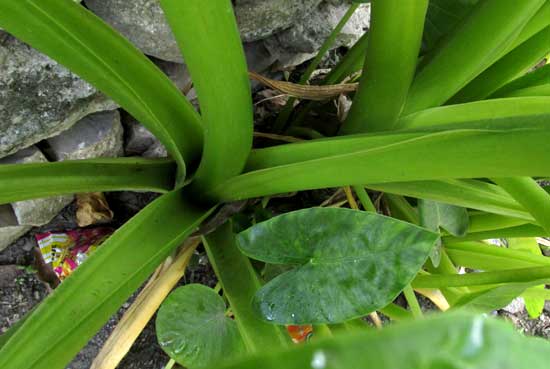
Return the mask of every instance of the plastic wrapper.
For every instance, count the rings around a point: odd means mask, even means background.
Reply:
[[[310,325],[288,325],[287,330],[291,338],[294,343],[300,343],[304,342],[308,340],[312,337],[313,333],[313,327]]]
[[[112,228],[103,227],[98,228],[70,230],[63,232],[49,232],[37,234],[35,236],[39,246],[44,262],[50,265],[58,278],[62,281],[67,277],[95,251],[113,232]]]

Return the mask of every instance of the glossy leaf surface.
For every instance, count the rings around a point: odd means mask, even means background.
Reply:
[[[301,369],[305,368],[320,369],[401,369],[405,368],[454,369],[470,368],[483,369],[500,369],[507,368],[522,369],[545,368],[550,352],[550,345],[547,341],[537,338],[528,338],[518,332],[510,324],[490,318],[462,313],[448,314],[412,322],[404,322],[379,331],[372,331],[338,336],[333,339],[314,342],[291,350],[275,352],[271,351],[224,366],[215,365],[211,368],[234,369],[280,369]]]
[[[255,259],[274,264],[295,264],[296,268],[277,277],[261,288],[256,295],[253,303],[264,319],[275,323],[286,324],[336,323],[362,316],[390,303],[418,272],[428,256],[437,238],[436,234],[410,224],[372,213],[336,208],[310,208],[281,215],[258,224],[238,235],[238,245],[246,255]]]
[[[225,315],[226,306],[221,296],[209,287],[198,284],[190,284],[174,290],[163,303],[158,312],[156,320],[156,330],[159,343],[165,352],[173,359],[185,367],[194,368],[204,367],[237,357],[244,352],[244,345],[235,321]]]

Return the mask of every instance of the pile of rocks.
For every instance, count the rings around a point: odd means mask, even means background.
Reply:
[[[147,157],[162,157],[167,155],[166,150],[140,123],[118,108],[115,103],[92,86],[52,60],[0,29],[0,133],[0,164],[56,161],[127,155],[139,155]],[[259,72],[291,68],[313,57],[323,42],[351,4],[350,0],[234,0],[235,10],[250,70]],[[176,43],[157,0],[85,0],[81,3],[124,35],[155,62],[174,82],[180,89],[187,85],[190,79]],[[46,224],[65,206],[72,201],[72,195],[21,202],[0,206],[0,251],[34,226]],[[368,28],[370,8],[364,4],[354,15],[338,38],[334,46],[351,46]]]

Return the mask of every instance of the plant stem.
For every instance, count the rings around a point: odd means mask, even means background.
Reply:
[[[172,369],[173,367],[176,363],[177,362],[173,359],[170,359],[164,368],[165,369]]]
[[[323,43],[316,56],[302,75],[299,81],[299,84],[306,84],[310,78],[312,74],[316,69],[325,55],[333,44],[343,28],[359,6],[359,4],[352,4],[328,37]],[[283,130],[292,112],[296,98],[290,97],[278,117],[275,123],[275,129],[278,133]]]
[[[404,295],[406,299],[410,309],[415,319],[423,318],[423,314],[419,304],[416,296],[410,284],[408,285],[407,285],[403,291]]]
[[[354,191],[357,195],[365,211],[372,212],[376,213],[377,211],[368,194],[364,187],[361,185],[354,185],[356,186],[352,186],[352,187]]]

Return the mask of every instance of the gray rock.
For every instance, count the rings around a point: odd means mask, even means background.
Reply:
[[[126,37],[146,54],[165,60],[176,62],[182,62],[182,58],[174,37],[159,5],[157,0],[85,0],[86,6]],[[305,16],[322,1],[320,0],[235,0],[235,12],[243,41],[248,42],[254,41],[269,37],[275,33],[287,28]]]
[[[125,121],[125,131],[126,135],[125,148],[125,152],[127,156],[142,156],[152,158],[168,157],[168,154],[165,148],[155,136],[151,132],[132,117],[128,117]]]
[[[287,29],[266,40],[266,46],[269,51],[278,61],[278,68],[285,69],[300,64],[314,57],[317,52],[349,8],[351,2],[339,0],[326,0],[310,12],[308,16]],[[370,4],[364,4],[359,7],[344,27],[333,44],[333,48],[353,45],[364,33],[370,27]]]
[[[266,38],[276,33],[292,26],[300,20],[309,18],[310,13],[322,0],[235,0],[235,13],[237,18],[242,39],[246,42],[254,41]]]
[[[71,128],[57,136],[47,140],[48,147],[47,152],[50,157],[57,161],[66,160],[77,160],[104,157],[117,157],[123,155],[123,129],[120,120],[120,114],[117,110],[101,112],[92,114],[82,119]]]
[[[519,297],[514,299],[511,303],[501,309],[509,313],[513,314],[517,314],[523,312],[525,309],[525,304],[523,298]]]
[[[62,209],[72,201],[72,196],[58,196],[56,197],[16,202],[9,205],[4,205],[0,206],[0,250],[2,250],[30,230],[34,226],[42,225],[47,223]],[[5,164],[22,164],[36,162],[47,162],[46,158],[36,147],[32,146],[13,155],[0,159],[0,165]]]
[[[22,226],[39,226],[47,223],[62,209],[71,202],[73,197],[69,196],[61,196],[32,200],[11,203],[11,207],[17,220],[17,225]],[[47,160],[43,153],[34,146],[29,147],[29,148],[22,150],[15,154],[7,157],[0,160],[0,165],[5,164],[19,164],[47,162]]]
[[[114,103],[98,92],[90,85],[79,78],[60,65],[4,32],[0,31],[0,95],[0,157],[7,156],[44,139],[55,135],[71,127],[76,121],[93,112],[115,108]]]
[[[0,251],[1,251],[22,236],[32,228],[29,226],[19,226],[14,212],[11,206],[9,204],[5,205],[0,205]]]

